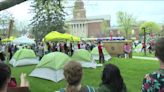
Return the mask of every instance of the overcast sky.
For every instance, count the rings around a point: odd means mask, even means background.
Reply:
[[[141,20],[154,21],[158,23],[164,23],[164,1],[151,1],[147,0],[143,1],[139,0],[138,1],[136,0],[132,1],[128,0],[120,1],[122,0],[114,0],[116,1],[108,0],[83,0],[84,2],[87,13],[86,12],[87,16],[93,16],[110,15],[111,17],[111,23],[112,25],[116,25],[117,24],[116,17],[116,12],[121,11],[125,11],[134,15],[137,19],[137,20]],[[31,2],[29,1],[28,1],[21,4],[15,6],[11,8],[7,9],[7,11],[11,12],[15,18],[21,21],[29,21],[32,17],[32,13],[29,12]],[[72,8],[68,8],[64,10],[70,14],[67,18],[68,19],[72,18]],[[74,2],[74,0],[67,0],[66,7],[73,6]]]

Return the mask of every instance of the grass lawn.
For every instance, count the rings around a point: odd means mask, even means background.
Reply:
[[[154,53],[151,54],[147,52],[146,55],[146,56],[144,54],[144,52],[138,52],[140,53],[136,52],[132,52],[134,53],[131,55],[136,56],[146,57],[155,57]]]
[[[142,81],[143,78],[146,73],[149,73],[153,71],[158,69],[158,65],[159,65],[157,61],[144,60],[130,59],[124,59],[114,58],[109,62],[116,65],[120,68],[122,76],[123,76],[125,83],[128,89],[128,92],[140,92]],[[32,92],[54,92],[54,91],[64,87],[66,86],[66,84],[65,80],[58,82],[60,83],[55,83],[50,81],[37,78],[32,77],[28,77],[28,79],[30,83],[30,88]],[[100,68],[92,69],[84,69],[84,74],[82,82],[82,84],[89,85],[91,85],[95,87],[99,87],[98,86],[101,80],[101,72],[103,68],[104,67],[98,67]],[[19,83],[19,75],[23,72],[24,72],[28,74],[36,67],[34,66],[23,66],[25,67],[20,67],[12,68],[12,75],[16,77],[16,78]]]

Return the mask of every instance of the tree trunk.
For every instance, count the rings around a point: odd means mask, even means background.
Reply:
[[[145,57],[146,55],[146,30],[144,28],[144,46],[145,44],[144,52]]]
[[[11,7],[17,4],[19,4],[25,1],[28,1],[26,0],[3,0],[1,1],[0,2],[0,11]]]
[[[129,39],[128,35],[128,31],[126,29],[125,33],[126,31],[126,39]]]

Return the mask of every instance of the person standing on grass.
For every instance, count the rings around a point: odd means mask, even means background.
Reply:
[[[99,56],[99,63],[104,63],[104,59],[103,46],[102,47],[101,42],[98,42],[98,46]]]
[[[73,61],[71,61],[67,63],[64,68],[64,75],[67,83],[67,87],[65,88],[63,88],[58,91],[55,92],[95,92],[95,89],[93,87],[87,86],[82,86],[81,83],[82,78],[83,74],[83,70],[82,66],[79,62]]]
[[[146,48],[146,43],[142,43],[142,47],[141,52]]]
[[[124,50],[124,52],[125,58],[129,58],[129,55],[131,51],[131,46],[127,43],[126,43],[123,48]]]
[[[79,41],[77,45],[78,49],[81,49],[80,43]]]
[[[102,81],[102,82],[97,90],[97,92],[127,92],[126,85],[124,83],[122,76],[121,77],[120,71],[118,67],[112,64],[109,64],[105,65],[105,66],[102,73],[102,79],[101,77]]]
[[[152,53],[152,44],[150,42],[149,45],[148,49],[150,54]]]
[[[164,92],[164,38],[160,38],[160,40],[159,38],[155,45],[155,56],[159,59],[160,67],[158,70],[152,73],[148,74],[146,74],[143,80],[142,88],[142,92]]]

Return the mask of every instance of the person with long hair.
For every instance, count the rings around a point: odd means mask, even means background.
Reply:
[[[71,61],[65,65],[64,70],[64,75],[67,82],[67,84],[66,88],[59,89],[61,90],[59,91],[55,91],[58,92],[95,92],[95,89],[93,87],[87,86],[82,86],[81,83],[82,78],[83,74],[83,71],[82,66],[79,62],[73,61]]]
[[[159,38],[161,39],[158,39],[155,45],[155,56],[158,58],[160,65],[159,69],[152,73],[146,74],[143,80],[142,88],[142,92],[164,92],[164,38]]]
[[[109,64],[105,65],[105,66],[102,73],[102,82],[97,90],[99,92],[127,92],[126,87],[124,83],[123,79],[120,73],[120,71],[118,67],[112,64]]]

